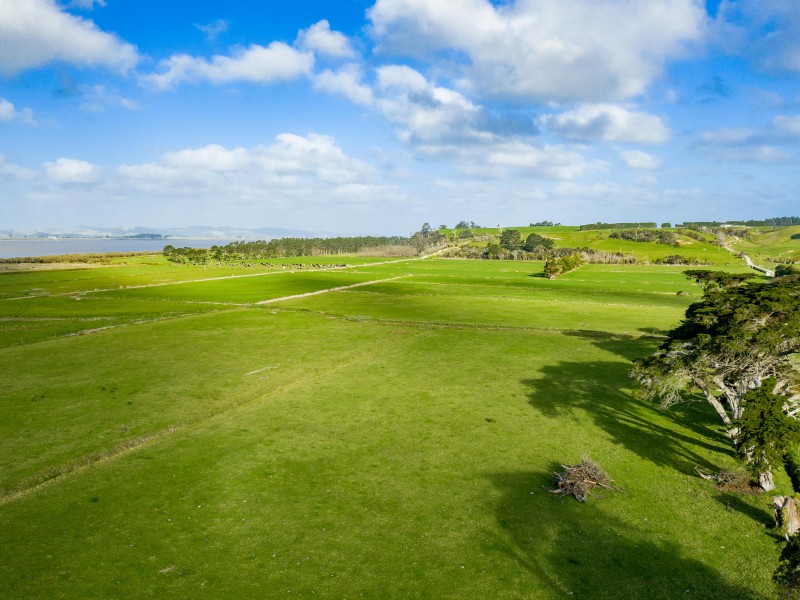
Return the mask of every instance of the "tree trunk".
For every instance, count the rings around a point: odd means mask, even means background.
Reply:
[[[765,491],[772,491],[775,487],[771,470],[764,471],[758,473],[758,478],[759,486]]]
[[[726,427],[732,428],[732,422],[721,402],[714,396],[702,382],[695,378],[693,378],[694,382],[701,390],[709,404],[713,407],[720,417]]]
[[[731,427],[726,431],[726,435],[731,439],[734,445],[737,443],[738,437],[740,432],[740,428],[738,427]]]
[[[772,504],[775,515],[776,525],[787,540],[794,535],[800,530],[800,509],[795,498],[791,496],[774,496]]]

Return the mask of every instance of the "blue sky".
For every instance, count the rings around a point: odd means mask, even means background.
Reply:
[[[598,221],[669,221],[759,218],[800,214],[800,4],[795,0],[569,0],[397,0],[169,2],[142,0],[0,0],[0,229],[65,229],[79,225],[176,227],[194,225],[289,228],[344,233],[408,233],[427,221],[435,225],[470,220],[486,225],[522,225],[544,219],[574,224]]]

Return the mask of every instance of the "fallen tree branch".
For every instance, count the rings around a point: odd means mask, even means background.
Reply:
[[[563,472],[554,472],[553,474],[557,489],[550,492],[561,495],[571,495],[581,502],[585,502],[594,488],[599,487],[611,491],[623,491],[614,485],[611,479],[596,462],[585,456],[579,465],[561,465],[564,470]]]

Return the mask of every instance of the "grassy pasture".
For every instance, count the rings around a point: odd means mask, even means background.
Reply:
[[[151,299],[174,300],[188,302],[211,302],[223,304],[250,304],[281,297],[315,292],[330,288],[346,286],[368,282],[376,279],[375,273],[368,271],[341,270],[337,271],[293,273],[274,272],[252,277],[227,278],[210,281],[197,281],[172,285],[113,291],[107,293],[107,297],[123,299]]]
[[[149,321],[175,318],[195,313],[216,310],[218,306],[198,303],[185,303],[156,300],[123,300],[91,294],[83,296],[52,296],[5,301],[0,301],[0,347],[29,343],[69,335],[74,335],[92,332],[102,328],[109,328],[141,323]]]
[[[322,273],[306,271],[93,293],[0,301],[0,310],[79,323],[107,319],[128,325],[79,336],[34,336],[0,349],[0,596],[12,598],[256,597],[385,598],[766,598],[779,547],[769,533],[768,498],[721,492],[694,474],[694,466],[716,470],[736,464],[716,422],[701,404],[664,412],[630,395],[629,360],[650,353],[659,343],[658,332],[676,325],[690,299],[675,292],[696,290],[675,268],[586,265],[554,281],[537,277],[541,263],[427,259]],[[625,491],[582,503],[550,494],[552,469],[587,454],[599,462]],[[227,306],[203,302],[243,303],[400,276],[404,279],[257,307]],[[124,267],[93,270],[91,288],[60,274],[63,289],[110,289],[102,280],[125,278]],[[166,273],[132,274],[162,284]],[[204,279],[202,268],[180,267],[196,279]]]
[[[247,264],[254,265],[249,267],[242,264],[189,266],[169,263],[160,255],[153,255],[153,259],[161,259],[162,264],[131,265],[100,268],[95,266],[65,270],[21,271],[0,273],[0,300],[19,297],[77,293],[128,288],[146,285],[169,284],[207,279],[242,276],[279,274],[282,265],[337,265],[344,264],[357,266],[385,260],[361,257],[323,256],[271,259],[261,259]],[[262,263],[269,265],[263,268]]]
[[[618,252],[635,256],[641,262],[653,261],[678,254],[688,258],[695,258],[716,266],[737,266],[740,262],[734,255],[715,244],[711,238],[706,243],[678,234],[679,247],[651,242],[636,242],[609,237],[613,230],[581,230],[577,227],[569,226],[556,226],[552,227],[506,227],[505,229],[519,230],[524,240],[531,232],[553,239],[558,247],[585,247],[608,252]],[[481,228],[472,230],[476,235],[499,235],[499,230],[494,228]],[[479,242],[478,246],[485,246],[485,242]]]
[[[732,245],[736,249],[748,253],[755,262],[766,262],[772,259],[781,259],[800,260],[800,226],[776,228],[752,228],[750,232],[753,239],[748,240],[744,239],[738,240]]]

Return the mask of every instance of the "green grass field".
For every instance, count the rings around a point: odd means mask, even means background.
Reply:
[[[693,472],[734,467],[737,460],[705,404],[688,405],[666,412],[631,396],[630,361],[655,350],[664,331],[678,323],[696,288],[676,267],[586,265],[555,280],[541,278],[542,262],[438,260],[376,262],[336,258],[354,266],[341,270],[268,273],[242,267],[211,268],[148,264],[79,270],[0,273],[0,598],[417,598],[768,599],[780,545],[771,530],[770,497],[722,492]],[[624,490],[581,502],[552,495],[552,471],[585,455],[599,462]],[[358,287],[292,299],[284,297],[367,283]]]
[[[695,259],[703,263],[723,267],[738,267],[740,263],[738,258],[714,243],[714,236],[707,236],[707,242],[701,242],[681,234],[677,235],[679,246],[649,242],[636,242],[611,238],[610,234],[614,231],[609,229],[593,230],[582,230],[574,226],[555,226],[551,227],[506,227],[519,231],[523,239],[531,233],[536,233],[554,240],[557,247],[589,248],[600,251],[620,253],[634,256],[638,262],[648,263],[673,255],[680,255],[688,259]],[[500,231],[495,228],[479,228],[472,231],[477,235],[498,236]],[[453,229],[446,229],[443,233],[452,234]],[[485,242],[476,242],[475,245],[485,246]]]
[[[750,232],[751,238],[738,240],[733,243],[733,247],[750,255],[756,263],[765,263],[776,260],[800,261],[800,226],[793,226],[789,227],[771,228],[766,227],[760,228],[751,228]]]

